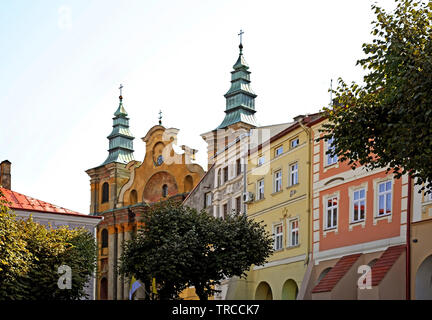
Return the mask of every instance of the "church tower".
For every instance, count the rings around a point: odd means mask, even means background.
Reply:
[[[219,150],[233,141],[239,136],[258,126],[255,116],[255,99],[257,96],[251,88],[251,84],[249,67],[244,57],[243,52],[242,36],[244,32],[241,30],[239,34],[240,38],[239,55],[231,73],[231,85],[229,91],[224,95],[226,102],[225,117],[219,126],[215,129],[201,135],[208,145],[208,167],[210,168],[213,163],[213,157],[216,153]]]
[[[257,96],[250,87],[250,73],[248,64],[247,64],[243,55],[243,46],[240,41],[239,50],[240,48],[239,56],[233,67],[234,71],[231,72],[231,86],[227,93],[223,96],[226,98],[226,104],[225,117],[222,123],[219,125],[217,129],[224,129],[230,126],[241,127],[257,127],[257,122],[255,118],[255,99]],[[240,36],[243,32],[241,30]]]
[[[131,161],[134,160],[133,155],[133,142],[134,138],[129,130],[129,118],[126,116],[128,115],[123,105],[123,99],[121,91],[123,87],[121,84],[120,86],[119,106],[117,110],[114,114],[113,123],[113,129],[110,135],[107,137],[109,141],[109,154],[103,165],[110,163],[115,162],[126,164]]]
[[[112,131],[108,137],[109,142],[108,157],[100,166],[87,170],[86,173],[90,176],[91,194],[90,214],[96,214],[121,206],[118,201],[118,196],[121,186],[129,179],[130,173],[126,165],[134,160],[133,151],[133,142],[134,138],[129,129],[129,118],[123,104],[122,90],[123,86],[120,86],[119,106],[114,114]]]

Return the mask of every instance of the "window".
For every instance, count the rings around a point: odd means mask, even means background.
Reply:
[[[299,243],[299,222],[297,218],[289,221],[289,246],[297,246]]]
[[[109,201],[109,186],[107,182],[105,182],[102,187],[102,201],[100,202],[104,203]]]
[[[354,191],[353,198],[353,214],[352,221],[354,222],[363,221],[365,217],[365,213],[366,195],[366,190],[364,189],[359,189],[361,190]]]
[[[218,170],[217,179],[217,185],[218,187],[221,186],[221,169]]]
[[[281,250],[283,247],[283,229],[282,222],[281,224],[275,225],[274,228],[274,250]]]
[[[330,229],[338,227],[337,226],[337,217],[338,205],[338,201],[337,197],[332,197],[327,199],[326,218],[326,229]]]
[[[225,167],[223,170],[224,180],[224,184],[227,180],[228,182],[228,167]]]
[[[392,183],[391,181],[387,181],[378,184],[378,216],[382,216],[391,214],[392,210]]]
[[[281,191],[282,187],[282,171],[280,170],[276,172],[275,171],[274,178],[274,192],[278,192]]]
[[[223,207],[223,218],[225,218],[227,216],[228,212],[228,204],[224,204]]]
[[[262,179],[257,182],[257,200],[260,200],[264,198],[264,179]]]
[[[291,139],[290,144],[291,148],[294,148],[298,146],[299,144],[299,138],[296,138],[292,140]]]
[[[289,169],[290,173],[290,186],[292,186],[298,184],[298,163],[293,163],[295,164],[291,164]]]
[[[167,197],[168,195],[168,187],[165,183],[162,188],[162,197]]]
[[[212,194],[211,192],[207,192],[206,194],[205,192],[204,207],[206,208],[210,206],[212,202]]]
[[[424,199],[425,203],[427,201],[432,201],[432,189],[426,190],[428,189],[425,189],[424,194]],[[430,193],[427,193],[428,192]]]
[[[265,161],[265,157],[264,156],[260,156],[258,159],[257,167],[258,166],[259,166],[263,165]]]
[[[337,163],[338,159],[337,155],[333,156],[332,156],[329,154],[327,154],[327,165],[332,165],[336,163]],[[334,139],[333,137],[327,141],[327,152],[333,152],[335,149],[334,143]]]
[[[241,197],[237,197],[236,200],[236,212],[238,215],[241,211]]]
[[[277,147],[275,150],[275,157],[276,157],[282,154],[283,152],[283,146],[279,146],[281,147]]]
[[[101,236],[102,248],[107,248],[108,246],[108,233],[107,229],[103,229],[101,233]]]
[[[241,173],[241,161],[242,160],[238,159],[236,161],[236,173],[238,177]]]

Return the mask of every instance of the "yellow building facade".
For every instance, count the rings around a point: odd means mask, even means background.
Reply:
[[[248,159],[246,200],[248,217],[257,221],[263,221],[269,233],[273,235],[274,243],[274,253],[263,266],[252,266],[245,281],[239,283],[237,292],[238,298],[265,300],[292,300],[297,299],[305,274],[309,260],[311,250],[310,227],[310,185],[311,142],[310,129],[307,125],[314,116],[298,116],[292,125],[263,143],[249,153]]]

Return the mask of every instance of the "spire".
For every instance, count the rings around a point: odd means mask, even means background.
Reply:
[[[110,135],[107,137],[109,141],[109,155],[103,164],[103,165],[114,162],[123,163],[125,164],[134,159],[133,154],[133,142],[134,138],[129,129],[129,118],[126,116],[128,115],[123,105],[122,89],[123,87],[121,84],[119,88],[120,92],[119,101],[119,106],[114,114],[113,123],[113,129]]]
[[[250,125],[254,127],[258,126],[257,122],[254,115],[255,113],[255,99],[257,96],[250,87],[250,71],[248,71],[249,67],[244,57],[243,52],[242,35],[245,33],[241,29],[239,34],[240,38],[239,51],[239,56],[233,67],[234,71],[231,72],[231,86],[227,93],[223,96],[226,98],[226,104],[225,117],[222,123],[218,127],[217,129],[223,129],[235,123],[242,122]]]
[[[160,109],[159,114],[159,125],[162,125],[162,112]]]

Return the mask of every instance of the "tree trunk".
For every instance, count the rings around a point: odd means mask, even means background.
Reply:
[[[208,297],[204,290],[204,287],[201,285],[196,285],[195,283],[195,291],[198,296],[201,302],[202,301],[207,301],[208,299]]]

